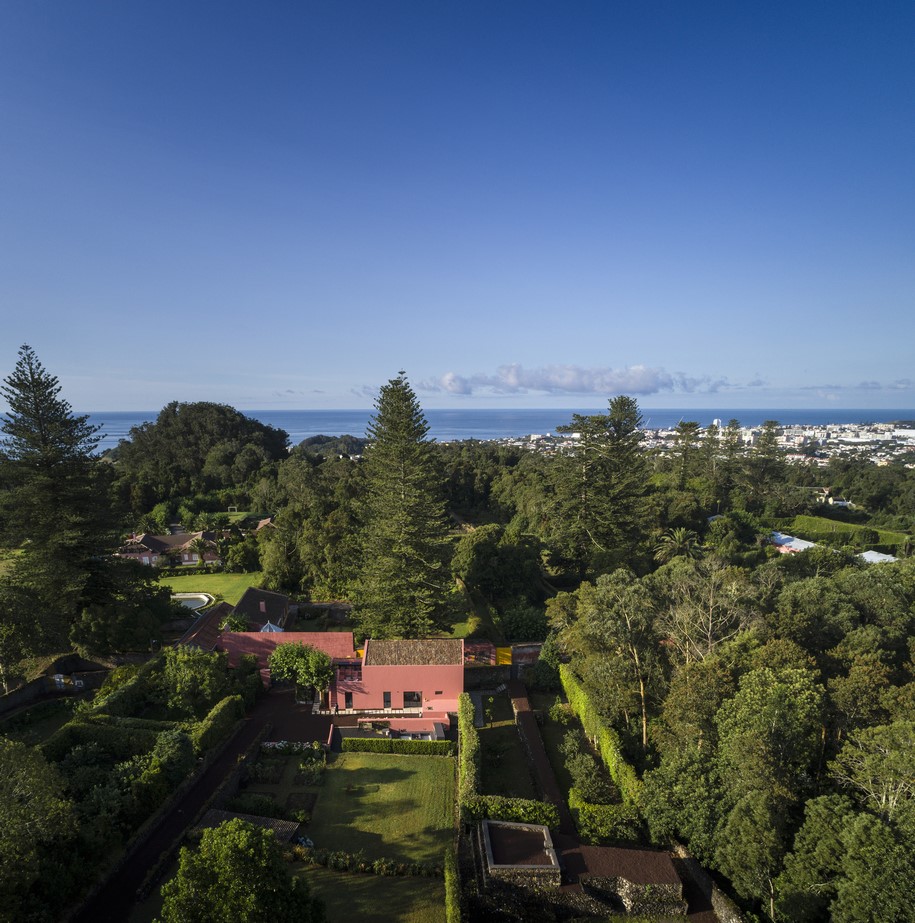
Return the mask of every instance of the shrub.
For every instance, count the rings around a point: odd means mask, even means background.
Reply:
[[[474,822],[487,818],[496,820],[513,821],[524,823],[541,824],[555,828],[559,826],[559,810],[554,804],[526,799],[478,795],[462,803],[462,810],[465,820]]]
[[[460,898],[461,888],[459,871],[454,846],[452,845],[445,851],[444,868],[445,894],[446,923],[461,923],[461,911]]]
[[[480,788],[480,774],[481,760],[479,735],[475,726],[475,709],[469,694],[463,692],[459,698],[458,720],[459,742],[458,767],[458,799],[463,817],[465,810],[465,806],[478,796]]]
[[[198,754],[206,751],[219,744],[229,733],[237,721],[244,716],[244,704],[240,695],[231,695],[216,703],[205,718],[192,727],[191,737],[195,750]]]
[[[641,835],[641,826],[639,813],[635,806],[630,804],[599,804],[588,802],[574,786],[570,788],[568,802],[580,835],[590,843],[595,844],[603,840],[639,840]]]
[[[319,848],[293,847],[293,856],[311,865],[320,865],[339,871],[359,872],[391,877],[396,876],[410,876],[441,877],[443,873],[442,867],[436,864],[416,862],[409,863],[386,857],[378,858],[374,860],[367,859],[362,851],[351,853],[341,850],[328,850]]]
[[[299,770],[296,777],[296,782],[300,784],[311,785],[318,785],[322,783],[325,769],[325,765],[321,763],[309,761],[300,763]]]
[[[268,795],[252,793],[245,793],[236,796],[227,802],[227,809],[234,812],[265,817],[280,818],[287,818],[287,811]]]
[[[611,777],[619,790],[624,802],[628,804],[638,805],[641,788],[641,783],[634,769],[622,756],[620,739],[614,730],[606,725],[581,684],[568,665],[562,664],[560,668],[560,677],[570,706],[581,722],[587,736],[596,743],[598,751]]]
[[[93,711],[127,717],[139,715],[147,705],[159,703],[162,699],[160,679],[163,667],[163,660],[161,656],[157,656],[138,668],[130,666],[117,668],[106,679],[93,701]]]
[[[112,724],[82,719],[76,719],[67,723],[57,731],[41,746],[47,759],[53,762],[59,762],[78,746],[92,744],[96,745],[101,760],[111,764],[124,761],[151,750],[156,741],[157,735],[155,731],[138,728],[127,728]]]
[[[343,738],[341,747],[343,752],[363,752],[390,753],[408,755],[428,755],[451,756],[454,752],[454,743],[446,740],[427,741],[419,740],[405,740],[382,738]]]

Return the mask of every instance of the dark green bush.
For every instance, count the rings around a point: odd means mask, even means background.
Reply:
[[[640,839],[642,829],[638,810],[632,804],[595,804],[584,799],[579,791],[574,786],[570,789],[568,802],[580,836],[590,843],[596,844],[603,840],[629,840],[636,841]]]
[[[559,826],[559,810],[554,804],[527,799],[513,798],[501,796],[490,796],[478,795],[462,803],[462,811],[465,821],[478,821],[486,818],[495,820],[514,821],[524,823],[541,824],[555,828]]]
[[[637,805],[639,800],[641,784],[635,770],[622,756],[620,739],[616,732],[605,724],[581,683],[567,664],[561,664],[560,669],[560,678],[570,706],[581,722],[587,736],[596,743],[598,751],[611,777],[619,790],[624,802]]]
[[[479,794],[480,784],[481,759],[479,734],[475,726],[475,709],[469,694],[463,692],[459,698],[458,721],[459,743],[458,766],[458,799],[463,817],[465,812],[464,804],[469,804]]]
[[[443,740],[439,741],[405,740],[382,738],[355,738],[350,737],[342,739],[342,752],[363,752],[390,753],[408,755],[430,755],[451,756],[454,752],[454,744],[450,741]]]
[[[241,695],[232,695],[225,698],[216,704],[205,718],[192,727],[191,738],[195,749],[198,754],[210,749],[220,743],[229,733],[237,721],[244,716],[244,705]]]

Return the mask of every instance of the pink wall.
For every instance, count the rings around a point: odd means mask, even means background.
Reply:
[[[391,709],[400,709],[404,707],[404,691],[422,693],[422,711],[457,712],[458,698],[463,691],[464,664],[448,665],[393,666],[366,665],[362,667],[362,681],[341,681],[336,683],[336,690],[331,692],[331,704],[335,704],[342,710],[345,706],[345,692],[353,693],[353,709],[384,710],[383,692],[391,692]]]

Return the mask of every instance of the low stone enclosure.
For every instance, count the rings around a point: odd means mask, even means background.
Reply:
[[[485,858],[483,869],[485,877],[531,889],[559,888],[561,884],[561,871],[558,857],[548,828],[542,825],[488,820],[483,820],[480,826],[481,838],[480,842]]]
[[[609,909],[621,909],[628,913],[657,916],[686,915],[687,909],[682,883],[668,854],[660,851],[634,848],[592,847],[554,841],[547,826],[484,819],[479,826],[477,839],[486,890],[491,891],[519,890],[535,894],[551,903],[568,903],[585,912],[605,912]],[[579,888],[563,886],[563,872],[579,884]]]

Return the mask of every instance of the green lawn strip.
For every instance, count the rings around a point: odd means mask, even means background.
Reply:
[[[543,712],[544,722],[540,730],[545,749],[559,786],[566,801],[573,780],[566,768],[564,759],[559,749],[568,728],[549,718],[549,708],[555,703],[556,697],[555,693],[534,692],[529,695],[532,708]]]
[[[493,697],[493,721],[491,727],[488,722],[479,731],[482,762],[482,794],[534,799],[538,798],[531,774],[529,761],[516,727],[509,697],[504,693]],[[484,696],[484,711],[488,706],[488,696]]]
[[[299,863],[293,865],[293,874],[304,876],[313,893],[325,901],[328,921],[352,920],[361,923],[445,923],[444,884],[443,879],[420,877],[387,877],[365,874],[335,872],[321,867],[305,866]]]
[[[791,522],[789,532],[796,533],[805,533],[818,536],[834,533],[838,534],[859,532],[864,529],[871,528],[865,524],[848,523],[827,518],[808,515],[798,515]],[[906,534],[899,532],[875,529],[879,536],[879,544],[904,544],[907,538]]]
[[[362,851],[371,859],[386,857],[401,861],[440,862],[454,830],[455,762],[450,758],[361,753],[331,754],[311,822],[307,831],[317,847],[355,852]]]
[[[161,585],[171,588],[173,593],[208,593],[233,605],[238,602],[247,588],[259,586],[263,578],[262,571],[243,574],[217,573],[194,573],[171,577],[163,577],[160,581]]]

